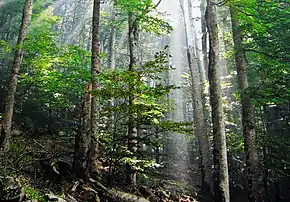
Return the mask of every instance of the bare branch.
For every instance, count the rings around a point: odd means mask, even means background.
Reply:
[[[155,9],[161,4],[162,0],[157,1],[159,2],[154,6],[154,10]]]

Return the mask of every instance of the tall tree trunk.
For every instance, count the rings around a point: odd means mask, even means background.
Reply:
[[[210,87],[210,97],[212,112],[213,131],[214,145],[214,159],[215,193],[215,202],[229,202],[230,198],[229,191],[229,178],[228,174],[227,151],[225,129],[224,116],[222,103],[221,86],[220,74],[219,59],[219,55],[218,50],[219,50],[217,18],[216,11],[216,7],[217,3],[216,0],[207,0],[207,15],[206,17],[209,36],[209,68],[208,72]]]
[[[93,85],[89,84],[86,87],[86,91],[83,100],[81,119],[81,131],[80,131],[76,134],[75,141],[74,167],[75,178],[76,177],[82,179],[88,180],[89,176],[89,168],[91,159],[90,154],[91,136],[90,132],[91,122],[91,96],[92,86]]]
[[[20,29],[16,46],[15,54],[10,77],[7,96],[6,101],[3,118],[3,121],[1,130],[0,143],[0,150],[4,150],[8,149],[10,137],[11,137],[11,129],[13,112],[16,90],[17,88],[18,76],[22,61],[23,55],[23,47],[24,41],[26,37],[29,25],[31,20],[33,0],[25,0],[24,3],[23,13],[21,26]]]
[[[109,53],[109,57],[108,66],[110,69],[114,69],[115,67],[115,53],[116,37],[116,27],[114,23],[115,23],[115,14],[116,16],[115,8],[116,10],[115,6],[115,2],[112,9],[112,16],[111,23],[112,23],[111,27],[110,40]]]
[[[83,103],[82,120],[82,128],[81,133],[76,136],[75,145],[75,150],[74,169],[76,177],[81,178],[87,181],[91,172],[98,172],[99,164],[99,143],[98,145],[99,137],[98,125],[99,113],[99,98],[91,93],[99,88],[99,83],[98,78],[100,70],[100,41],[99,37],[100,31],[100,0],[94,0],[93,14],[92,27],[92,46],[91,50],[92,54],[91,63],[91,84],[87,85]]]
[[[202,40],[202,49],[203,59],[204,71],[207,72],[208,63],[207,50],[207,41],[208,41],[206,25],[206,0],[201,0],[200,8],[201,12],[201,22]],[[205,74],[206,76],[206,73]]]
[[[207,99],[209,96],[208,77],[208,46],[207,48],[208,42],[207,31],[206,24],[206,20],[205,16],[206,12],[206,0],[201,0],[200,8],[201,12],[201,20],[202,40],[201,45],[202,51],[202,57],[198,58],[202,58],[200,64],[200,73],[201,77],[202,91],[203,105],[206,122],[206,128],[208,129],[210,126],[209,120],[211,116],[210,114],[210,110],[208,106],[210,105],[209,101]],[[196,51],[199,52],[199,50]]]
[[[137,52],[139,36],[138,30],[138,26],[136,20],[136,16],[131,12],[130,12],[128,17],[129,33],[129,54],[130,56],[129,71],[136,71],[136,67],[138,62],[138,52]],[[129,151],[133,154],[132,158],[134,158],[134,154],[136,153],[137,149],[137,144],[136,139],[137,133],[137,129],[134,123],[135,118],[133,110],[132,112],[133,107],[133,103],[134,99],[130,95],[129,97],[129,107],[130,109],[128,123],[128,147]],[[136,184],[136,172],[132,166],[128,164],[127,167],[127,184],[131,186],[137,185]],[[131,85],[133,84],[129,84],[129,88],[133,88],[135,87]]]
[[[100,3],[101,5],[100,0],[94,0],[93,14],[92,31],[92,63],[91,74],[92,92],[96,91],[99,87],[99,82],[98,78],[100,71]],[[92,96],[91,115],[91,135],[92,141],[91,145],[92,159],[92,168],[96,171],[98,171],[99,163],[99,143],[98,145],[99,137],[99,130],[98,126],[99,114],[99,98],[96,96]]]
[[[206,84],[205,69],[205,65],[208,65],[207,60],[207,54],[205,55],[205,59],[203,59],[207,61],[200,62],[200,56],[199,52],[198,47],[197,35],[195,26],[192,11],[193,11],[192,0],[188,0],[189,16],[191,24],[191,28],[194,35],[194,40],[195,52],[194,50],[196,63],[193,73],[196,85],[193,85],[194,91],[194,95],[198,95],[194,101],[195,102],[196,116],[196,130],[195,134],[200,134],[200,139],[201,155],[203,163],[202,164],[202,168],[204,172],[204,175],[202,179],[204,195],[208,197],[209,201],[211,198],[212,172],[211,166],[212,166],[210,151],[208,135],[207,130],[206,117],[210,117],[209,112],[206,107],[206,99],[207,93]],[[207,44],[207,39],[205,36],[205,45]],[[208,49],[205,47],[205,53]],[[204,41],[201,42],[204,43]]]
[[[92,29],[90,26],[88,30],[89,32],[87,41],[86,48],[87,51],[91,51],[92,49],[91,43],[92,41]]]
[[[129,23],[128,21],[129,27],[129,50],[130,60],[129,67],[129,71],[134,71],[136,68],[138,61],[138,47],[139,35],[138,26],[136,20],[137,20],[135,15],[134,14],[130,12],[129,15]]]
[[[201,179],[203,192],[204,196],[208,197],[211,195],[210,188],[211,183],[212,179],[210,157],[210,153],[208,137],[206,129],[205,119],[204,112],[202,94],[203,90],[202,88],[199,69],[198,62],[198,58],[196,54],[196,48],[197,43],[193,42],[193,44],[189,44],[189,38],[188,34],[190,29],[195,35],[195,28],[194,24],[192,20],[192,11],[191,0],[188,0],[189,5],[188,10],[190,21],[191,22],[190,27],[187,26],[186,21],[185,13],[184,4],[183,0],[180,0],[181,8],[183,13],[185,28],[186,39],[187,51],[188,64],[190,69],[191,77],[192,94],[195,128],[195,133],[198,137],[201,162]],[[193,37],[196,38],[196,36]]]
[[[259,190],[260,183],[259,168],[259,161],[256,138],[254,119],[254,109],[252,105],[250,95],[246,91],[248,87],[247,75],[246,66],[246,58],[242,40],[242,35],[239,29],[239,24],[236,18],[236,14],[234,8],[231,8],[232,29],[233,39],[235,47],[235,59],[237,71],[238,82],[240,94],[242,109],[242,123],[243,127],[244,143],[246,158],[247,179],[248,183],[248,198],[250,202],[256,202],[261,201]]]

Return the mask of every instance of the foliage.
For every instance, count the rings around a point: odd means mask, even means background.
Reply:
[[[22,102],[21,106],[17,105],[16,111],[22,111],[22,113],[27,113],[26,119],[30,117],[33,121],[34,117],[38,117],[45,113],[49,114],[51,110],[59,110],[69,108],[71,113],[73,113],[79,105],[83,90],[90,77],[89,67],[90,63],[90,53],[77,46],[69,45],[59,45],[57,41],[58,33],[53,31],[53,27],[57,25],[58,21],[58,18],[52,14],[51,9],[46,9],[45,11],[39,14],[32,23],[29,34],[25,43],[24,47],[26,51],[26,56],[23,63],[26,68],[24,68],[20,77],[20,89],[22,92],[21,96]]]
[[[152,14],[151,16],[150,12],[156,11],[156,6],[153,2],[152,0],[140,0],[142,1],[136,0],[118,0],[117,3],[124,12],[133,13],[136,17],[136,24],[143,30],[147,32],[152,32],[156,34],[157,35],[167,34],[171,32],[172,28],[170,24],[162,19],[160,16],[161,14],[157,12],[157,14]]]
[[[290,71],[289,61],[290,57],[289,52],[289,32],[290,34],[289,19],[290,9],[289,4],[284,1],[254,1],[256,0],[246,1],[241,0],[239,1],[233,1],[229,3],[238,13],[237,17],[240,23],[239,29],[243,32],[244,38],[244,44],[249,63],[248,68],[250,73],[249,75],[251,86],[248,93],[250,93],[254,99],[254,104],[261,105],[271,103],[275,103],[279,104],[287,102],[290,98],[289,90],[290,76]]]
[[[167,41],[172,28],[168,22],[164,21],[153,0],[114,0],[105,2],[102,7],[100,36],[101,42],[101,71],[99,76],[100,88],[91,94],[99,98],[100,159],[103,173],[98,176],[107,182],[113,181],[118,184],[123,182],[126,166],[130,165],[138,174],[139,183],[160,187],[167,186],[167,190],[185,193],[185,186],[175,182],[159,180],[165,177],[164,170],[172,164],[179,172],[178,158],[186,158],[188,169],[187,177],[199,170],[196,165],[200,162],[197,141],[193,133],[192,100],[181,100],[186,109],[174,109],[174,102],[170,99],[172,91],[182,89],[186,98],[191,96],[192,75],[182,72],[182,86],[168,85],[171,59],[168,47],[152,56],[156,50],[160,50],[157,40]],[[24,53],[14,111],[14,125],[25,131],[21,137],[13,134],[9,152],[1,163],[0,172],[5,170],[4,176],[38,161],[44,153],[52,156],[56,153],[65,153],[66,157],[72,161],[73,142],[81,127],[80,119],[85,86],[91,81],[91,55],[90,51],[91,41],[91,22],[89,9],[92,2],[88,0],[76,1],[66,1],[44,0],[34,0],[32,21],[24,46]],[[289,129],[289,113],[280,117],[278,110],[274,121],[269,118],[269,106],[286,106],[289,110],[290,90],[290,43],[290,4],[284,0],[229,0],[221,2],[237,11],[237,17],[243,37],[243,46],[234,48],[243,48],[246,52],[249,87],[245,92],[249,94],[256,109],[255,117],[260,151],[264,159],[262,163],[266,186],[271,188],[282,179],[289,177],[290,171],[289,147],[290,141],[286,133]],[[246,185],[244,181],[245,172],[244,147],[241,124],[240,100],[236,93],[230,95],[237,87],[237,82],[233,76],[237,73],[223,77],[223,91],[228,95],[224,97],[223,104],[226,128],[229,165],[232,187],[242,190]],[[20,24],[23,4],[23,0],[0,0],[0,111],[0,120],[2,116],[4,97],[11,65]],[[140,44],[138,52],[140,63],[134,71],[128,71],[128,14],[134,15],[140,36]],[[225,49],[233,46],[229,20],[219,23],[223,33]],[[115,69],[106,69],[106,63],[110,60],[109,55],[112,31],[116,31],[116,43],[114,47],[116,62]],[[173,122],[169,119],[173,110],[187,110],[185,115],[188,121]],[[30,199],[44,200],[40,191],[27,185],[24,190]],[[185,143],[180,143],[180,148],[172,148],[183,136],[178,134],[185,134],[189,137],[186,141],[190,147],[190,156],[184,155]],[[228,66],[232,65],[234,49],[230,48],[224,56]],[[128,137],[128,124],[132,123],[137,135]],[[206,115],[207,129],[211,135],[211,126],[210,115]],[[229,16],[228,9],[224,9],[220,14],[220,20]],[[135,143],[136,151],[130,148],[129,142]],[[179,61],[183,65],[188,61]],[[257,109],[263,109],[260,115]],[[194,173],[195,177],[201,173]]]
[[[42,195],[40,191],[34,188],[28,186],[24,186],[23,189],[24,193],[28,196],[28,198],[32,200],[36,200],[40,202],[45,202],[48,200],[46,200],[44,195]]]
[[[137,171],[145,172],[145,168],[150,169],[158,168],[162,166],[155,162],[157,160],[147,155],[151,151],[145,148],[151,148],[154,150],[161,147],[164,143],[163,132],[171,130],[184,132],[187,128],[188,123],[173,123],[165,120],[167,114],[172,107],[172,103],[168,100],[168,96],[172,90],[176,88],[175,86],[162,84],[164,83],[162,75],[164,71],[169,71],[173,68],[167,65],[169,57],[167,49],[163,51],[159,52],[155,55],[154,60],[144,63],[141,68],[134,72],[124,69],[108,70],[103,72],[100,76],[100,90],[93,92],[93,95],[101,97],[102,109],[100,114],[103,125],[101,138],[103,155],[107,164],[111,166],[110,171],[112,172],[118,167],[125,163],[130,164]],[[138,153],[133,153],[129,150],[128,145],[127,127],[129,118],[134,113],[133,127],[137,128],[138,132],[138,136],[133,138],[137,141],[138,147]],[[129,96],[133,101],[131,104],[128,100]],[[149,81],[153,82],[153,85],[149,85]]]
[[[289,105],[290,95],[290,64],[289,66],[290,53],[289,49],[290,45],[290,28],[289,24],[290,6],[288,2],[281,0],[266,0],[260,1],[252,0],[248,1],[242,0],[230,1],[228,3],[237,13],[237,19],[240,23],[239,28],[243,34],[244,42],[243,47],[246,53],[247,59],[248,76],[250,86],[246,91],[252,98],[253,103],[257,109],[263,109],[263,113],[257,113],[256,117],[259,121],[256,123],[260,146],[264,149],[262,151],[264,158],[263,163],[264,167],[265,177],[269,187],[283,179],[289,177],[289,156],[284,154],[289,153],[289,139],[285,134],[289,127],[289,123],[287,123],[287,116],[279,114],[281,109]],[[276,108],[274,117],[271,111]],[[283,129],[280,129],[281,125],[283,125]]]

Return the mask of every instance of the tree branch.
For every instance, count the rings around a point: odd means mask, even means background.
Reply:
[[[155,6],[153,8],[155,9],[161,4],[162,0],[159,0]]]
[[[268,53],[261,51],[253,49],[245,49],[246,52],[252,52],[264,55],[270,58],[277,59],[279,59],[279,61],[285,63],[290,62],[290,58],[284,58],[276,55],[272,55]]]

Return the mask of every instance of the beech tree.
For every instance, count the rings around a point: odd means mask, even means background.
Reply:
[[[246,67],[246,58],[241,31],[239,25],[236,14],[235,8],[231,7],[231,11],[232,29],[233,39],[235,47],[235,58],[240,96],[242,108],[242,121],[243,129],[244,143],[246,158],[247,175],[248,181],[249,201],[253,202],[262,201],[259,191],[261,183],[259,172],[259,158],[258,153],[256,136],[254,118],[254,108],[252,104],[250,95],[247,91],[248,85],[248,79]]]
[[[1,122],[0,151],[0,201],[43,201],[47,200],[68,201],[218,201],[290,201],[290,136],[290,104],[290,68],[289,64],[290,30],[290,4],[284,0],[179,0],[111,0],[107,1],[93,0],[34,0],[32,13],[32,0],[0,0],[0,116]]]
[[[227,152],[226,139],[224,117],[222,100],[221,91],[221,85],[219,57],[219,50],[217,17],[216,13],[217,1],[215,0],[207,0],[207,14],[206,18],[207,22],[207,26],[209,37],[209,59],[208,74],[210,86],[210,98],[212,114],[214,151],[213,149],[214,161],[214,170],[215,184],[214,188],[215,194],[215,201],[220,202],[229,202],[230,198],[229,189],[229,177],[228,173]]]
[[[92,40],[92,63],[91,74],[92,92],[97,91],[99,88],[99,82],[98,77],[101,70],[100,69],[100,14],[100,9],[101,1],[99,0],[95,0],[94,3],[93,11]],[[98,126],[99,114],[99,98],[96,94],[92,96],[91,118],[91,131],[92,145],[91,149],[92,155],[92,160],[96,163],[95,168],[98,169],[99,153],[99,130]]]
[[[5,108],[2,123],[2,125],[0,129],[1,130],[0,137],[0,149],[3,150],[7,150],[9,147],[9,143],[11,136],[11,129],[13,113],[14,104],[15,100],[15,96],[17,88],[18,77],[22,61],[24,51],[23,48],[24,41],[27,35],[29,25],[31,20],[33,0],[25,0],[24,3],[23,13],[21,25],[19,32],[16,49],[15,51],[14,58],[11,70],[8,88],[8,91],[6,99]]]
[[[210,198],[211,192],[211,183],[212,179],[211,168],[211,158],[209,144],[208,136],[206,128],[206,123],[204,112],[205,114],[204,104],[203,106],[204,101],[202,96],[204,91],[203,86],[200,81],[202,81],[199,69],[200,69],[199,65],[199,58],[197,54],[196,39],[196,33],[192,15],[192,4],[190,0],[188,2],[188,10],[190,25],[187,25],[186,20],[187,22],[186,15],[184,5],[184,1],[180,0],[181,9],[182,9],[185,27],[185,34],[187,49],[187,54],[188,64],[191,76],[191,85],[192,91],[191,93],[193,102],[194,114],[194,125],[195,127],[194,132],[198,137],[199,147],[201,162],[201,178],[203,191],[205,196]],[[194,43],[190,45],[189,38],[189,33],[194,33],[194,36],[191,37],[194,38]]]
[[[99,122],[99,98],[95,93],[99,88],[99,82],[98,78],[100,71],[100,41],[99,37],[100,31],[100,7],[101,3],[100,0],[95,0],[93,8],[92,33],[92,46],[91,50],[92,54],[91,61],[91,84],[87,84],[86,91],[83,101],[82,112],[82,127],[81,132],[76,135],[75,144],[75,157],[74,162],[75,176],[88,180],[90,173],[94,172],[98,172],[99,166],[99,130],[98,126]]]

